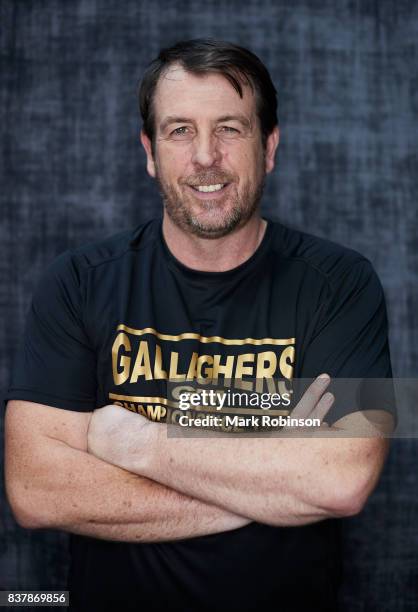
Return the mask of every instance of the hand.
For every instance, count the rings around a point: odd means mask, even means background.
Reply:
[[[315,427],[287,426],[281,429],[281,433],[287,436],[296,436],[309,434],[316,435],[324,432],[329,431],[329,426],[323,420],[330,409],[335,399],[333,394],[325,391],[329,384],[331,379],[327,374],[320,374],[308,388],[289,416],[296,419],[319,419],[320,425]]]
[[[132,446],[136,452],[146,452],[147,443],[149,442],[151,422],[141,415],[131,412],[119,406],[113,405],[108,405],[93,412],[89,424],[87,446],[88,452],[105,461],[123,468],[128,469],[131,463],[130,450]]]

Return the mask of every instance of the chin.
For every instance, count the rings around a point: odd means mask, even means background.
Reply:
[[[233,198],[222,198],[197,202],[188,198],[183,198],[169,190],[164,193],[164,202],[166,211],[174,224],[185,232],[201,238],[214,239],[223,237],[231,233],[238,228],[244,226],[252,217],[258,205],[259,198],[251,198],[251,205],[244,206]]]
[[[249,217],[241,211],[233,211],[226,215],[210,215],[188,216],[187,221],[188,230],[195,235],[210,239],[220,238],[229,234],[239,227],[243,225],[248,221]]]
[[[220,227],[204,226],[194,224],[191,226],[189,226],[189,232],[199,237],[209,239],[217,239],[225,236],[231,233],[236,227],[224,226]]]

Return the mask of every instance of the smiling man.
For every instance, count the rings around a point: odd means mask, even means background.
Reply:
[[[242,97],[234,93],[224,76],[217,74],[202,75],[190,73],[179,64],[173,64],[157,84],[154,101],[155,109],[156,135],[142,133],[142,142],[147,152],[149,173],[159,181],[167,214],[165,231],[186,233],[201,238],[220,238],[246,226],[251,221],[250,229],[254,228],[254,220],[259,221],[256,212],[262,194],[265,173],[273,168],[275,151],[278,143],[278,129],[276,125],[268,136],[268,147],[266,151],[263,143],[252,90],[242,85]],[[176,114],[172,115],[174,99]]]
[[[265,66],[248,50],[219,40],[185,41],[162,51],[147,69],[139,92],[143,125],[141,140],[146,152],[148,173],[158,181],[164,206],[163,216],[110,238],[63,254],[50,266],[36,290],[9,392],[6,426],[6,483],[10,503],[18,521],[26,528],[59,528],[71,532],[70,600],[72,610],[104,610],[258,611],[336,610],[339,578],[338,517],[352,515],[361,510],[379,477],[387,449],[386,440],[374,435],[390,424],[391,415],[373,404],[368,411],[337,402],[327,390],[331,377],[384,378],[391,375],[383,291],[370,263],[356,252],[262,218],[259,209],[265,178],[274,168],[278,137],[276,92]],[[225,431],[242,431],[219,418],[219,436],[191,439],[167,436],[168,425],[179,431],[182,413],[176,401],[192,382],[205,386],[212,381],[250,391],[283,391],[276,380],[285,381],[285,390],[296,377],[316,378],[291,414],[318,420],[327,438],[227,436]],[[261,408],[232,408],[235,421],[257,423]],[[194,406],[186,413],[192,423],[211,414],[210,407]],[[341,437],[341,432],[363,427],[370,437]],[[276,416],[289,415],[286,403],[269,412]]]

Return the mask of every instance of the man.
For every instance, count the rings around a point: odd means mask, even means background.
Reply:
[[[164,218],[60,256],[45,274],[34,297],[19,358],[8,395],[6,473],[9,500],[19,523],[26,528],[60,528],[72,532],[71,601],[73,610],[242,610],[335,610],[339,576],[337,522],[331,519],[359,512],[376,483],[388,448],[383,438],[224,436],[197,438],[167,437],[167,423],[179,430],[179,412],[168,391],[169,381],[177,393],[191,381],[218,381],[250,390],[276,378],[317,377],[292,414],[315,417],[336,432],[364,424],[364,413],[337,404],[326,390],[330,377],[390,377],[384,296],[371,264],[356,252],[261,219],[258,207],[266,174],[273,170],[279,138],[274,87],[265,66],[248,50],[218,40],[186,41],[162,52],[147,70],[141,87],[142,143],[146,151],[148,173],[158,181],[164,203]],[[391,416],[379,409],[371,415],[384,426]]]

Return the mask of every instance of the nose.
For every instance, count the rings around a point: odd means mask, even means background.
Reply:
[[[204,134],[200,133],[194,140],[193,146],[192,161],[197,165],[204,167],[210,167],[219,161],[221,157],[218,140],[214,134]]]

